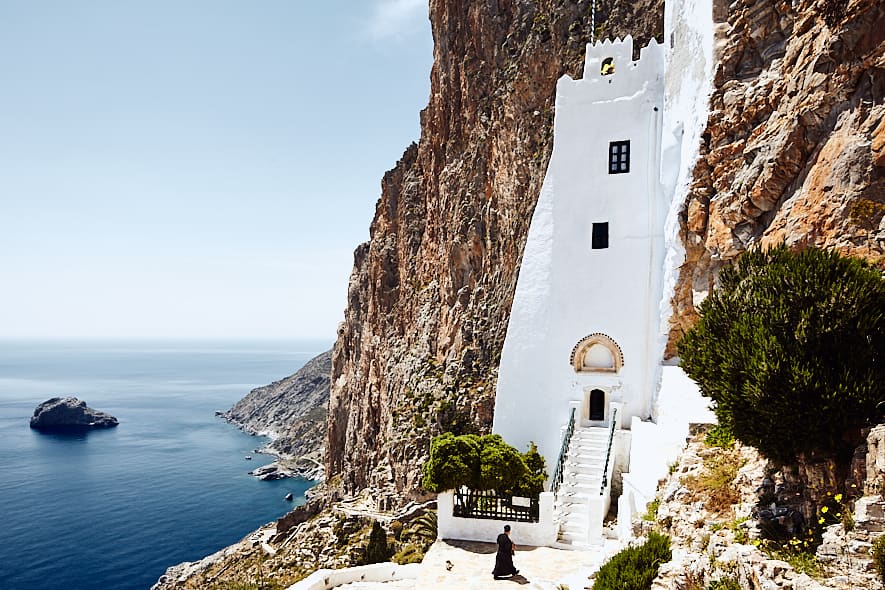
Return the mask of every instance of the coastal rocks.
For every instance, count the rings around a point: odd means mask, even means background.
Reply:
[[[68,397],[62,398],[56,397],[39,404],[30,420],[30,428],[42,431],[80,431],[116,427],[119,423],[118,419],[108,414],[88,407],[86,402],[74,397]]]
[[[302,458],[294,462],[287,462],[277,461],[257,468],[249,472],[249,474],[259,479],[267,481],[284,479],[296,477],[312,481],[318,481],[322,479],[323,473],[322,465],[316,461],[305,458]]]
[[[311,480],[323,479],[322,462],[329,395],[332,352],[328,351],[310,360],[295,374],[265,386],[254,389],[230,409],[220,415],[249,434],[266,436],[272,439],[267,447],[259,451],[277,456],[278,461],[249,473],[265,479],[275,479],[296,476]]]

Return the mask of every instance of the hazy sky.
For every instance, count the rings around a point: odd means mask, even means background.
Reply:
[[[427,104],[432,45],[424,0],[0,0],[0,338],[166,337],[235,338],[333,337],[344,310],[353,249],[366,238],[383,174],[419,136],[419,110]]]

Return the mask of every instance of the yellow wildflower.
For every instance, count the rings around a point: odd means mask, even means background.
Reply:
[[[842,498],[842,494],[840,493],[841,494],[836,494],[834,497],[835,501],[840,502],[841,502]]]
[[[828,507],[826,506],[824,506],[820,509],[821,513],[825,513],[828,512]]]

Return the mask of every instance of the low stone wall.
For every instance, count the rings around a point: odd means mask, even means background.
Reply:
[[[450,491],[439,493],[437,498],[438,514],[438,538],[489,542],[493,542],[503,530],[504,525],[511,524],[513,541],[516,545],[545,546],[555,546],[557,531],[553,518],[553,502],[554,496],[552,492],[541,493],[539,500],[539,522],[535,523],[516,522],[500,520],[453,517],[454,505],[454,493]]]
[[[285,590],[330,590],[344,584],[355,582],[384,582],[416,578],[422,564],[400,565],[390,562],[333,570],[325,569],[318,570],[306,578],[290,586]]]

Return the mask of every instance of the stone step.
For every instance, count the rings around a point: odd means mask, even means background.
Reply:
[[[570,453],[566,455],[565,462],[568,463],[582,463],[592,465],[605,465],[605,457],[600,454],[594,453],[580,452],[582,453]]]
[[[604,464],[600,463],[576,462],[567,462],[566,464],[565,474],[575,472],[597,472],[602,473]]]
[[[564,479],[564,483],[583,485],[590,485],[592,484],[601,485],[602,481],[602,477],[601,473],[592,474],[574,473],[570,473]]]
[[[594,495],[598,496],[601,485],[601,483],[592,484],[584,484],[572,483],[574,484],[569,484],[566,491],[573,492],[590,496]]]

